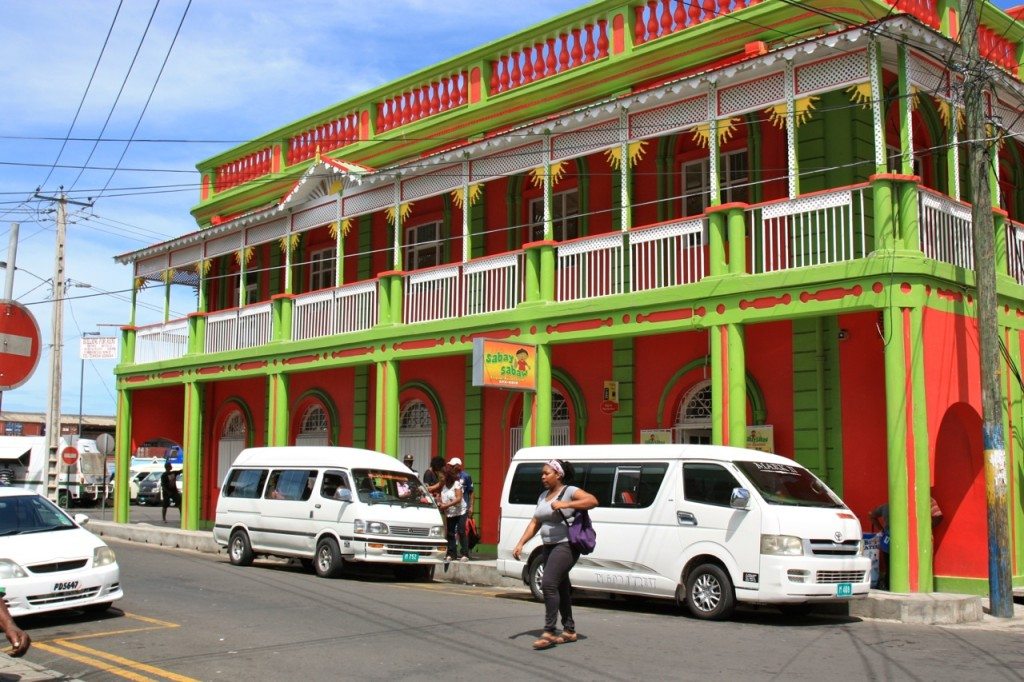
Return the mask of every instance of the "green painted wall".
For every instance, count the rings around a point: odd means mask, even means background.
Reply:
[[[354,368],[354,389],[353,402],[351,406],[353,430],[352,447],[367,448],[372,446],[368,441],[368,408],[371,401],[369,390],[369,379],[370,365],[359,365]]]
[[[372,215],[359,216],[355,221],[355,227],[358,237],[358,249],[359,255],[357,263],[357,280],[364,280],[369,279],[377,273],[371,273],[371,243]]]
[[[474,509],[470,510],[471,515],[479,509],[479,497],[483,486],[482,453],[483,418],[483,387],[472,386],[473,366],[472,354],[465,357],[465,382],[464,435],[463,454],[464,466],[473,478],[475,493],[472,500]]]
[[[834,316],[793,320],[794,458],[828,483],[838,494],[842,495],[842,469],[841,420],[838,351],[838,326]]]
[[[619,410],[612,415],[612,443],[635,443],[634,428],[634,397],[635,393],[634,374],[634,338],[625,338],[613,340],[612,371],[612,380],[619,382]]]

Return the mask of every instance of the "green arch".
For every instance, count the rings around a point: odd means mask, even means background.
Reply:
[[[426,382],[414,380],[400,386],[399,391],[399,396],[403,391],[410,390],[418,390],[422,392],[430,402],[437,420],[437,433],[438,453],[442,453],[446,452],[446,441],[447,423],[438,392]]]
[[[327,409],[330,419],[330,443],[336,445],[339,443],[340,431],[340,416],[336,406],[333,400],[323,389],[311,388],[302,393],[293,404],[296,407],[308,398],[316,398]]]
[[[565,389],[568,394],[567,399],[571,401],[576,421],[576,437],[574,442],[583,444],[588,418],[583,392],[576,381],[572,379],[568,372],[556,367],[552,367],[552,378],[560,383]]]
[[[684,375],[698,368],[711,366],[710,356],[703,356],[688,363],[675,372],[665,385],[659,399],[657,415],[659,420],[659,425],[672,389]],[[747,398],[751,405],[753,424],[764,424],[766,417],[766,404],[763,392],[759,385],[749,372],[745,372],[745,383]]]
[[[255,422],[250,408],[241,396],[230,396],[224,400],[219,411],[218,417],[222,417],[229,411],[225,409],[228,405],[237,406],[242,412],[247,422],[246,437],[246,443],[247,447],[253,447],[254,429]],[[215,442],[219,440],[220,433],[214,433],[211,440]],[[220,423],[220,419],[216,419],[213,424],[216,426]]]

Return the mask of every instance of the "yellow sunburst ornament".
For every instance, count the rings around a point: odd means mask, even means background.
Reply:
[[[558,162],[550,165],[551,181],[552,186],[557,185],[564,175],[566,168],[565,162]],[[544,183],[545,169],[544,165],[533,169],[529,173],[534,186],[538,187],[542,187]]]
[[[252,246],[248,246],[235,252],[234,255],[236,263],[240,266],[243,264],[248,265],[254,254],[254,250]]]
[[[630,168],[634,167],[643,157],[646,150],[647,140],[643,140],[634,142],[628,144],[628,162]],[[605,156],[611,168],[616,169],[621,169],[621,162],[622,150],[621,145],[609,149],[605,151]]]
[[[815,95],[795,100],[794,105],[794,115],[796,127],[800,127],[810,119],[816,103],[819,98]],[[765,110],[772,125],[781,130],[786,128],[787,107],[785,103],[781,103]]]
[[[737,126],[742,122],[740,118],[729,118],[731,119],[718,121],[717,133],[718,143],[721,144],[727,141],[735,134]],[[710,137],[710,123],[706,122],[698,125],[692,130],[692,139],[694,144],[707,149]]]
[[[936,106],[938,114],[945,128],[948,130],[950,129],[950,124],[953,113],[953,107],[949,101],[940,98],[936,98]],[[956,107],[956,120],[957,130],[963,130],[965,123],[965,113],[962,107]]]
[[[209,259],[199,260],[195,265],[195,269],[197,274],[201,276],[206,276],[209,272],[213,262]]]
[[[848,86],[845,91],[850,94],[851,99],[855,104],[860,106],[865,109],[870,109],[872,100],[871,87],[870,81],[859,84]]]
[[[342,182],[337,180],[336,180],[330,184],[329,190],[329,194],[338,194],[342,189]]]
[[[145,288],[146,284],[146,280],[142,277],[136,277],[133,283],[136,290],[141,290]]]
[[[477,183],[469,186],[469,205],[474,206],[482,194],[483,187],[482,183]],[[451,195],[453,203],[457,208],[462,209],[464,204],[463,189],[462,187],[451,192]]]
[[[163,271],[162,275],[162,279],[165,284],[170,284],[173,282],[176,272],[173,268],[169,268]]]
[[[352,221],[349,217],[339,222],[338,221],[332,222],[329,227],[329,233],[332,239],[337,239],[339,227],[340,227],[342,237],[347,237],[352,227]]]
[[[298,233],[294,233],[289,236],[281,237],[278,241],[280,249],[282,253],[290,253],[295,251],[299,244],[301,235]]]
[[[399,214],[402,222],[404,223],[411,213],[414,202],[407,202],[400,205]],[[394,206],[391,206],[386,209],[386,218],[389,223],[394,226],[396,222],[396,214]]]

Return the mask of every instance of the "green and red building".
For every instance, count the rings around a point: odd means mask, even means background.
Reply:
[[[432,454],[462,457],[476,482],[475,506],[485,543],[495,544],[500,491],[511,454],[522,444],[640,442],[650,437],[745,446],[749,436],[812,469],[838,491],[869,529],[868,510],[890,502],[893,590],[986,592],[987,556],[978,341],[961,79],[956,70],[959,11],[957,0],[704,0],[599,1],[375,89],[203,161],[196,232],[117,257],[134,268],[134,287],[194,288],[198,309],[186,317],[138,327],[134,307],[117,369],[119,477],[138,444],[161,436],[181,443],[185,453],[183,528],[210,527],[223,474],[237,450],[248,445],[338,444],[413,455],[421,472]],[[1024,586],[1021,345],[1024,320],[1024,175],[1022,55],[1024,24],[986,2],[979,39],[992,76],[984,101],[999,164],[991,172],[994,212],[1011,542],[1014,586]],[[519,392],[473,386],[473,342],[482,337],[535,347],[536,392]],[[946,516],[934,534],[929,520],[932,495]],[[117,498],[117,518],[129,520],[128,499]]]

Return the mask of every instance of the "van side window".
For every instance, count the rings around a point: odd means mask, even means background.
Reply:
[[[268,473],[266,469],[233,469],[229,474],[221,494],[226,497],[254,499],[259,498]]]
[[[634,507],[638,508],[649,507],[653,502],[659,491],[667,469],[667,464],[661,463],[646,463],[638,465],[619,466],[616,475],[615,486],[612,497],[612,506]]]
[[[597,498],[599,506],[613,506],[613,489],[616,475],[617,465],[612,463],[602,463],[580,464],[574,463],[576,470],[576,484],[592,494]]]
[[[707,463],[685,463],[683,469],[684,498],[688,501],[729,507],[732,489],[740,486],[732,474],[720,465]]]
[[[334,498],[339,489],[350,489],[347,476],[344,472],[334,471],[327,471],[324,475],[320,491],[321,497],[328,499]]]
[[[517,466],[510,486],[508,502],[512,504],[523,504],[536,505],[539,496],[543,489],[540,478],[543,463],[522,463]]]
[[[270,475],[266,491],[265,498],[295,501],[303,501],[308,500],[313,490],[317,474],[317,470],[273,470]]]

